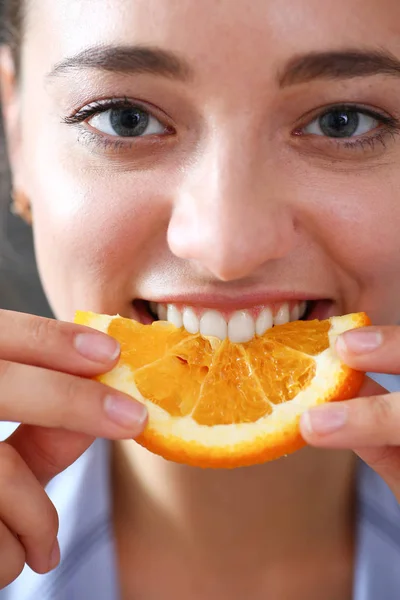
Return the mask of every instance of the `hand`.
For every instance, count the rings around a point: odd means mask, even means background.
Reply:
[[[352,449],[384,479],[400,503],[400,392],[390,393],[370,379],[367,379],[357,399],[341,402],[335,402],[313,409],[301,416],[301,432],[306,442],[314,446],[329,448],[345,448]],[[388,326],[386,327],[368,327],[346,332],[337,341],[337,351],[343,361],[351,367],[364,371],[400,375],[400,326]]]
[[[132,438],[142,432],[146,421],[146,411],[142,405],[90,378],[110,370],[115,364],[119,354],[118,343],[106,335],[81,326],[0,310],[0,420],[22,423],[10,438],[0,445],[0,589],[12,582],[20,573],[26,563],[38,573],[44,573],[55,567],[60,560],[57,540],[58,520],[56,511],[43,488],[53,477],[71,464],[89,447],[96,437],[115,439]]]

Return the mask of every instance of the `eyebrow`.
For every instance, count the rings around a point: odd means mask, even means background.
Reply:
[[[153,74],[184,81],[193,77],[193,72],[189,64],[182,58],[171,52],[157,48],[142,46],[118,46],[109,45],[90,47],[75,55],[67,58],[56,64],[48,75],[49,79],[71,72],[88,69],[95,69],[126,74]],[[381,74],[400,77],[400,61],[388,52],[374,50],[368,51],[350,50],[344,51],[315,52],[293,57],[278,77],[279,86],[283,87],[308,82],[317,79],[347,79],[370,76]]]
[[[56,76],[79,70],[90,69],[96,69],[127,74],[144,74],[148,73],[181,80],[188,80],[192,75],[192,71],[187,62],[178,56],[170,52],[156,48],[140,46],[116,46],[108,45],[87,48],[78,54],[67,58],[56,64],[48,75],[50,79]]]
[[[400,76],[400,61],[394,56],[383,51],[369,51],[349,50],[345,51],[326,52],[320,53],[316,52],[295,57],[289,63],[279,77],[279,83],[281,87],[302,83],[306,83],[316,79],[347,79],[377,75]]]

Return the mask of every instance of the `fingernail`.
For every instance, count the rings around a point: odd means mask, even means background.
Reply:
[[[55,569],[58,565],[60,561],[60,549],[59,545],[58,540],[56,540],[51,551],[49,565],[50,570],[51,570]]]
[[[138,426],[142,426],[147,418],[147,408],[142,404],[134,400],[130,400],[118,395],[110,395],[106,397],[104,405],[105,411],[109,419],[118,425],[129,429],[133,427],[137,428]]]
[[[341,429],[345,425],[347,418],[347,407],[344,405],[328,405],[308,411],[302,415],[301,419],[303,428],[306,433],[310,434],[324,435],[336,432]]]
[[[120,345],[116,340],[108,336],[88,333],[77,334],[74,341],[76,350],[84,357],[95,362],[110,362],[115,360],[119,356],[120,350]]]
[[[377,349],[383,343],[383,337],[381,331],[366,329],[364,330],[354,330],[343,333],[337,340],[337,348],[342,351],[350,352],[356,354],[362,354],[371,352]]]

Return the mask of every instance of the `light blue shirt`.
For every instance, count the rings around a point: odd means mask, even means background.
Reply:
[[[43,576],[35,574],[27,567],[15,582],[0,592],[0,600],[120,600],[115,551],[111,519],[110,484],[110,443],[104,440],[97,440],[87,452],[72,466],[53,480],[47,490],[59,513],[60,521],[59,537],[62,559],[60,566],[50,574]],[[400,507],[390,490],[375,472],[360,462],[358,471],[357,482],[356,557],[354,577],[353,600],[400,600]],[[399,379],[380,376],[378,381],[391,391],[400,388]]]

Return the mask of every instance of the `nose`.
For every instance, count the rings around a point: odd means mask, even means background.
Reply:
[[[273,165],[261,164],[237,146],[237,139],[232,143],[215,139],[183,176],[174,204],[168,230],[168,241],[170,249],[177,257],[192,261],[217,279],[223,281],[239,280],[251,275],[266,262],[284,257],[293,249],[296,235],[292,210],[277,191],[277,178]]]

